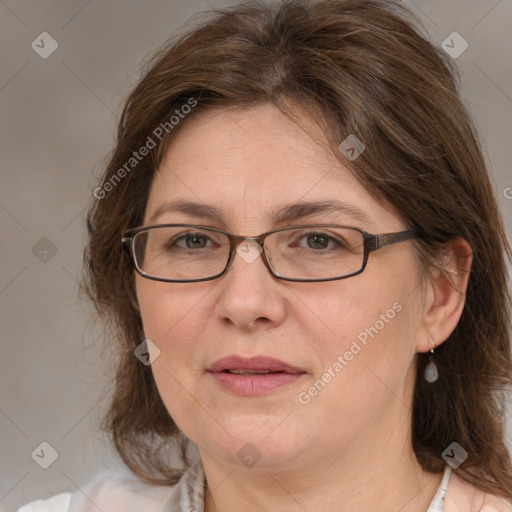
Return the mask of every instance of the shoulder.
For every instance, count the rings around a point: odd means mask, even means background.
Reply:
[[[39,500],[33,501],[25,505],[18,509],[18,512],[65,512],[69,510],[69,506],[72,494],[70,493],[61,493],[63,494],[56,495],[50,498],[43,500]]]
[[[455,474],[452,474],[446,495],[443,512],[512,512],[512,504],[504,498],[484,492]]]
[[[21,507],[17,512],[96,512],[100,510],[104,512],[116,512],[121,510],[125,512],[138,512],[142,510],[154,510],[158,512],[162,509],[172,493],[174,486],[154,486],[143,483],[131,474],[124,472],[103,472],[99,473],[83,487],[73,492],[59,494],[47,499],[34,501]]]

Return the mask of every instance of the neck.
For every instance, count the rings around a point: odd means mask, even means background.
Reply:
[[[443,475],[423,472],[412,451],[406,453],[399,449],[393,452],[394,448],[377,452],[362,461],[360,452],[356,461],[349,452],[343,457],[326,454],[316,466],[311,465],[305,470],[294,469],[282,471],[266,468],[255,471],[257,465],[249,470],[242,470],[228,466],[219,467],[218,461],[202,455],[203,464],[208,484],[206,492],[204,512],[232,512],[240,510],[247,512],[258,512],[272,510],[283,512],[296,512],[308,510],[329,510],[339,512],[373,512],[377,510],[399,510],[403,512],[426,512]],[[401,446],[410,446],[410,442]]]

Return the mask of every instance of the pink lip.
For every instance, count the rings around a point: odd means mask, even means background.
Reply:
[[[212,376],[221,386],[235,394],[242,396],[254,396],[264,394],[286,385],[296,382],[306,373],[303,369],[289,365],[279,360],[264,356],[257,356],[249,358],[245,358],[235,355],[222,358],[212,364],[208,370]],[[261,370],[267,370],[277,373],[273,373],[254,375],[241,375],[228,373],[226,370],[250,370],[254,371]]]
[[[211,372],[221,372],[225,370],[269,370],[272,372],[282,372],[290,374],[305,373],[303,369],[289,365],[277,359],[265,356],[257,356],[246,358],[235,355],[224,357],[214,362],[207,370]]]

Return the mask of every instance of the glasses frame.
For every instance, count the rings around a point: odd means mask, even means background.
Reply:
[[[414,230],[408,230],[397,232],[378,234],[372,234],[358,227],[335,224],[309,224],[283,227],[266,232],[254,237],[233,234],[221,229],[194,224],[162,224],[137,227],[123,232],[121,241],[124,249],[128,254],[137,273],[143,277],[155,281],[180,283],[199,282],[217,279],[226,273],[233,259],[233,255],[239,245],[244,242],[256,242],[261,248],[261,254],[264,264],[272,275],[278,279],[296,282],[316,282],[331,281],[349,278],[360,274],[365,270],[370,253],[390,245],[408,240],[419,236],[419,232]],[[364,245],[363,263],[360,269],[347,275],[336,277],[310,279],[290,278],[279,275],[273,270],[266,256],[264,242],[267,236],[284,230],[302,228],[340,228],[351,229],[359,232],[363,235]],[[145,273],[137,264],[133,242],[135,236],[141,232],[163,227],[190,227],[224,234],[228,237],[230,244],[229,256],[225,267],[221,272],[211,277],[195,279],[173,279],[156,277]]]

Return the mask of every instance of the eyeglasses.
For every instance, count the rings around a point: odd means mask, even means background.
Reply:
[[[367,264],[369,253],[386,246],[418,237],[416,230],[373,235],[359,228],[333,224],[303,225],[276,229],[254,237],[235,235],[216,228],[187,224],[164,224],[138,227],[122,233],[122,244],[130,256],[137,272],[145,278],[166,282],[192,282],[212,280],[220,277],[227,271],[233,259],[234,250],[249,263],[260,254],[264,263],[273,276],[282,280],[306,282],[331,281],[355,276],[363,272]]]

